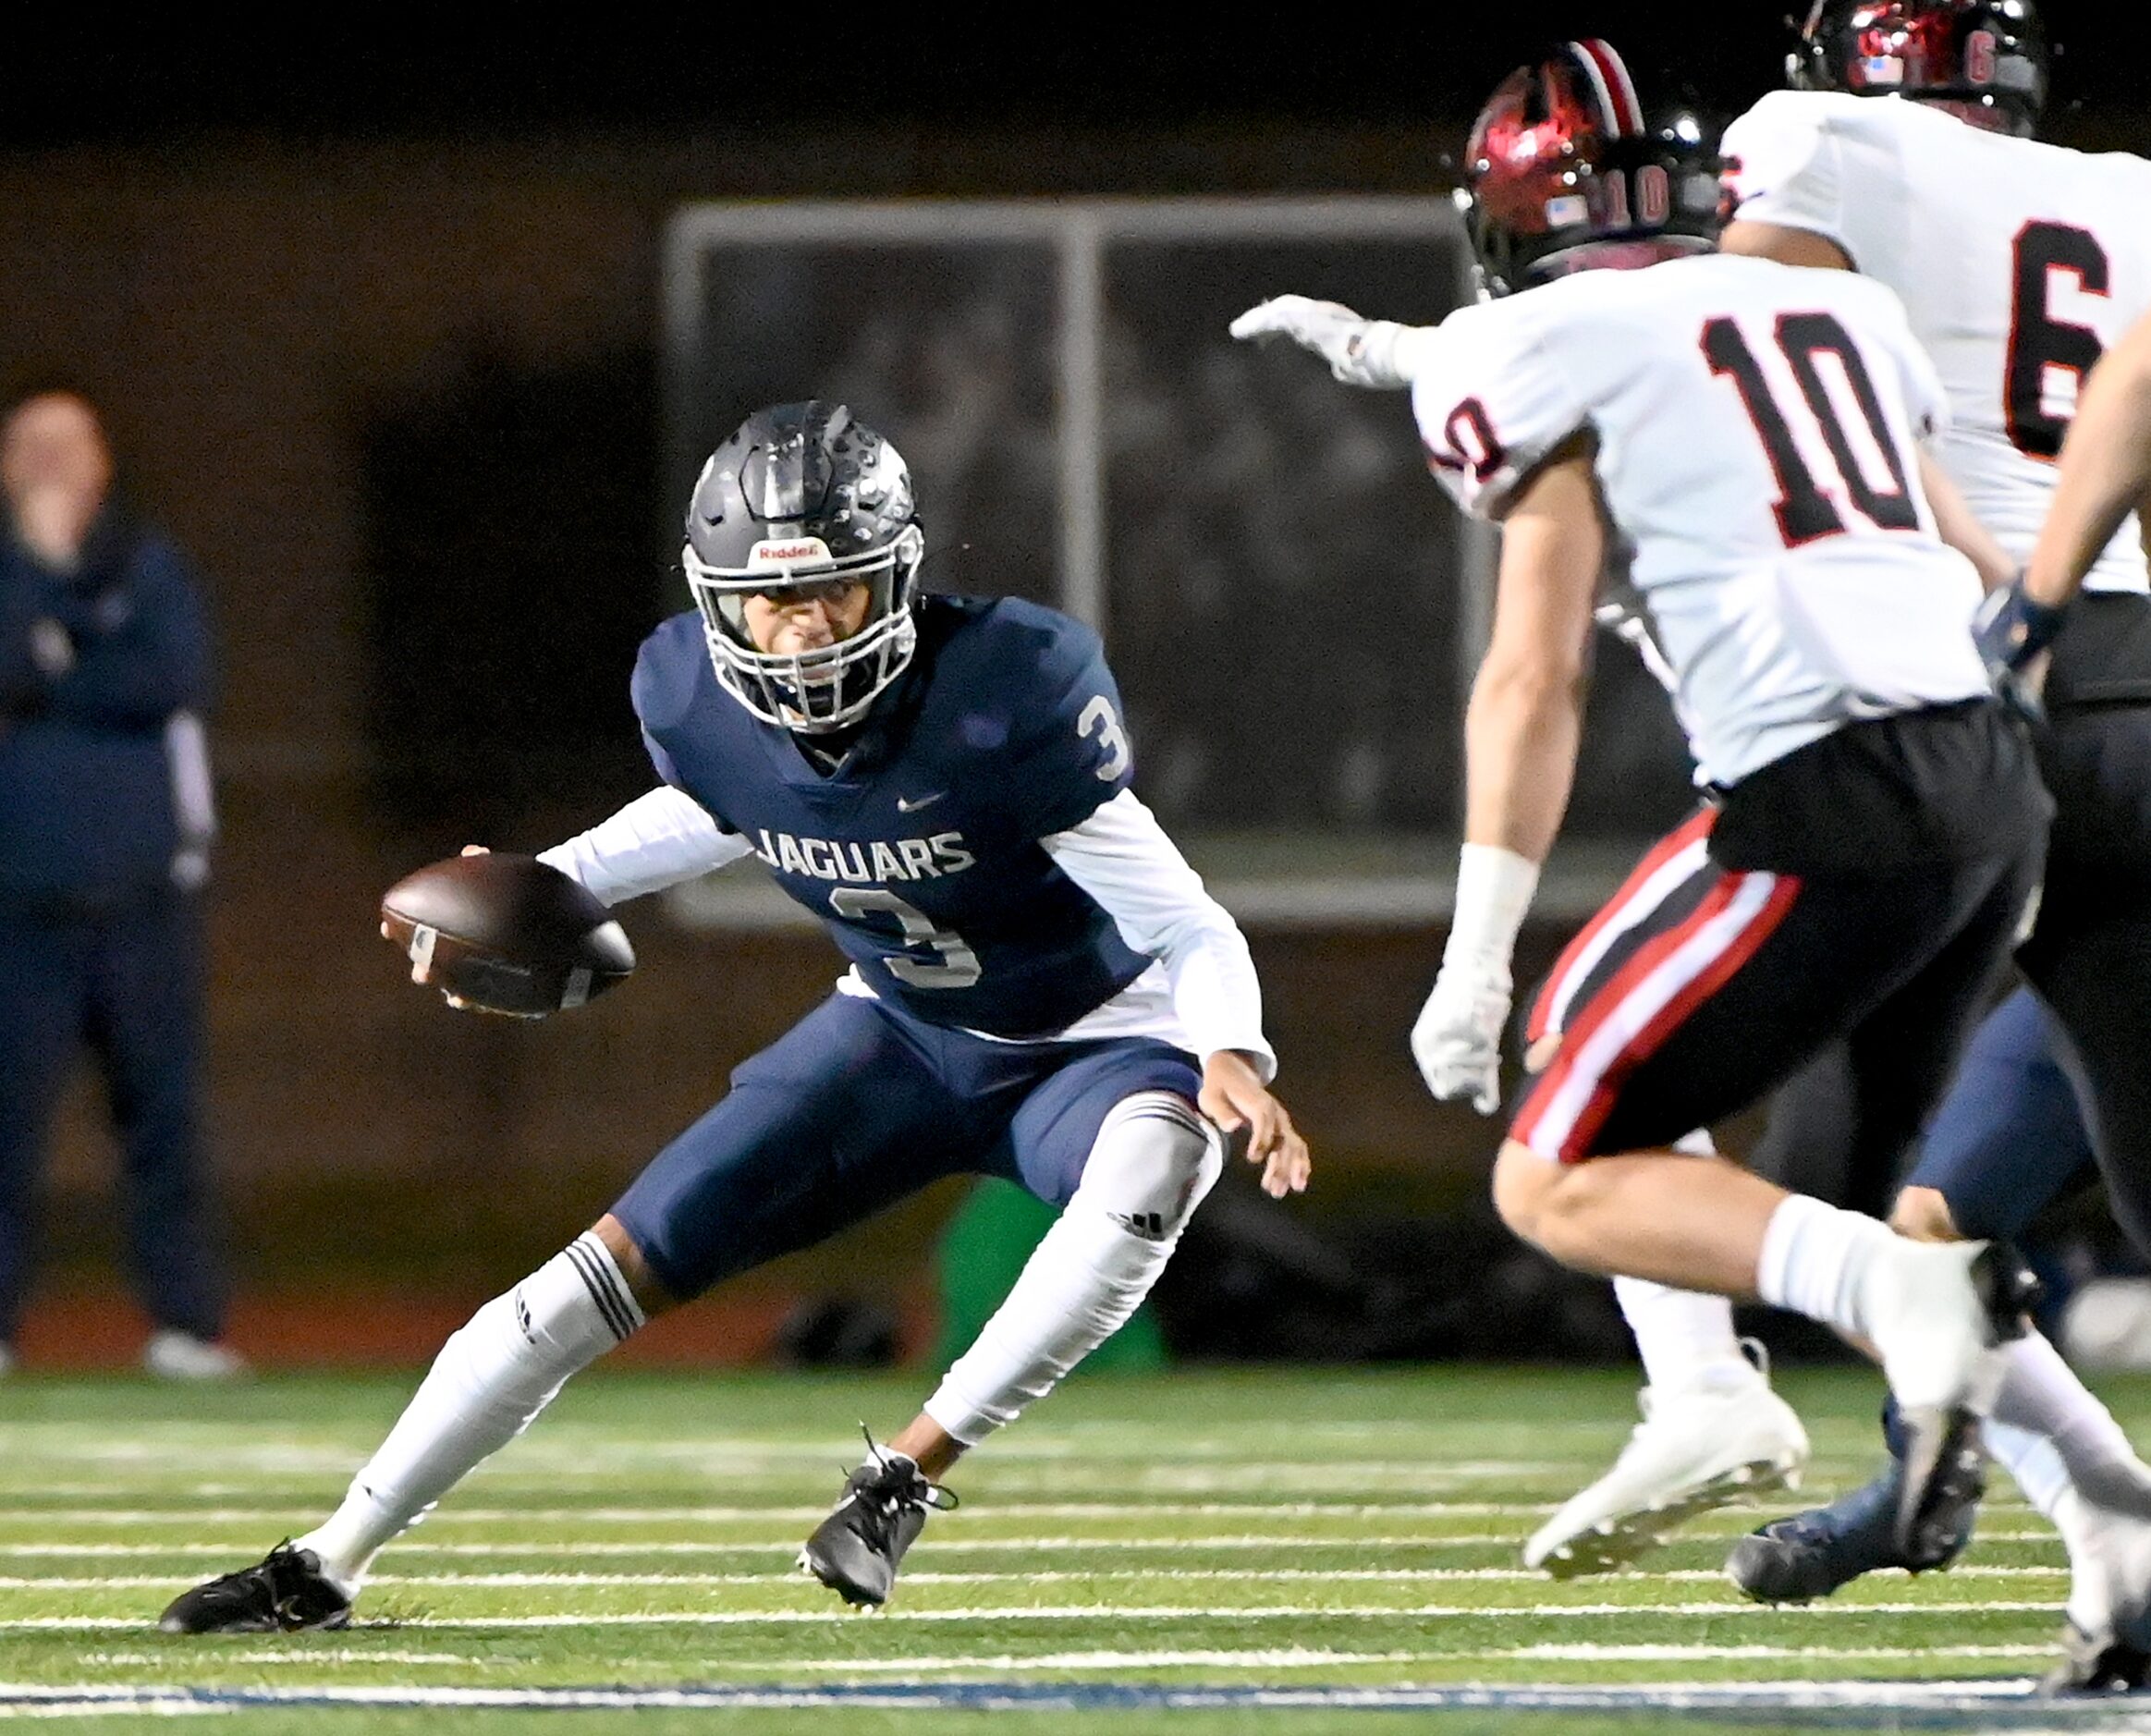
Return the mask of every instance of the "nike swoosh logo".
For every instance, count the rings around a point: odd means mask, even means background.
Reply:
[[[900,813],[911,813],[925,808],[941,800],[947,792],[942,790],[913,801],[898,796],[895,804]]]

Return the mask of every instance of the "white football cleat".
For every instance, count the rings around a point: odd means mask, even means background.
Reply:
[[[1526,1543],[1522,1560],[1559,1580],[1618,1570],[1660,1545],[1672,1530],[1691,1518],[1766,1492],[1796,1487],[1811,1449],[1797,1413],[1771,1389],[1764,1373],[1736,1384],[1663,1391],[1646,1387],[1638,1396],[1644,1418],[1607,1473],[1567,1501]]]
[[[1862,1278],[1869,1334],[1898,1406],[1905,1438],[1903,1486],[1893,1544],[1914,1572],[1939,1564],[1950,1556],[1984,1493],[1986,1455],[1980,1424],[1992,1409],[2007,1371],[2002,1346],[2024,1330],[2024,1310],[2035,1302],[2039,1288],[2012,1248],[2003,1241],[1928,1244],[1900,1239],[1883,1249]]]
[[[2151,1668],[2151,1521],[2095,1506],[2073,1488],[2064,1491],[2052,1516],[2069,1548],[2072,1584],[2065,1611],[2062,1659],[2044,1681],[2047,1693],[2074,1693],[2141,1689]]]
[[[2005,1371],[1998,1349],[2003,1335],[1991,1315],[1983,1286],[1985,1268],[2000,1257],[2005,1244],[1986,1242],[1921,1243],[1900,1238],[1887,1247],[1864,1278],[1869,1332],[1900,1410],[1965,1408],[1983,1417],[1990,1412]]]
[[[146,1343],[141,1359],[145,1371],[163,1379],[179,1381],[219,1381],[234,1379],[250,1372],[246,1361],[228,1347],[174,1329],[158,1330]]]

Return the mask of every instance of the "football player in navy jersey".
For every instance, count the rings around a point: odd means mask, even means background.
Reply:
[[[920,594],[921,532],[907,470],[894,447],[839,405],[808,401],[757,411],[711,455],[690,500],[684,563],[697,609],[665,621],[642,648],[631,692],[661,787],[543,857],[613,904],[755,854],[787,892],[823,920],[851,964],[828,1000],[733,1074],[731,1092],[663,1151],[589,1232],[458,1331],[335,1515],[261,1562],[184,1593],[162,1620],[178,1632],[340,1627],[375,1555],[479,1462],[524,1429],[568,1378],[658,1313],[751,1267],[822,1240],[952,1172],[1003,1175],[1064,1209],[1005,1302],[909,1426],[870,1452],[801,1554],[800,1564],[853,1605],[881,1604],[952,1462],[1044,1394],[1135,1312],[1220,1169],[1227,1133],[1240,1131],[1274,1196],[1304,1188],[1308,1148],[1266,1085],[1275,1070],[1246,943],[1130,787],[1133,758],[1097,636],[1077,622],[1031,603]]]

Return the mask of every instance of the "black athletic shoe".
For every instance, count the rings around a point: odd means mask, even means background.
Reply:
[[[2104,1693],[2132,1692],[2143,1688],[2151,1670],[2151,1653],[2120,1640],[2110,1628],[2097,1634],[2088,1633],[2072,1620],[2065,1625],[2062,1635],[2063,1657],[2042,1681],[2041,1692],[2050,1694]]]
[[[880,1448],[868,1436],[869,1460],[849,1476],[841,1500],[809,1537],[798,1559],[798,1565],[854,1606],[874,1607],[886,1602],[902,1558],[923,1526],[929,1510],[947,1510],[959,1505],[954,1493],[928,1481],[911,1458]]]
[[[179,1595],[165,1611],[158,1625],[164,1632],[182,1633],[283,1632],[341,1629],[348,1625],[351,1613],[351,1600],[322,1573],[320,1559],[312,1550],[293,1548],[287,1541],[277,1546],[258,1564],[208,1581]]]
[[[1973,1510],[1964,1510],[1940,1557],[1915,1569],[1896,1549],[1894,1534],[1902,1485],[1902,1468],[1894,1458],[1875,1480],[1827,1505],[1770,1522],[1737,1541],[1724,1566],[1728,1577],[1749,1598],[1770,1604],[1803,1603],[1827,1595],[1862,1574],[1885,1567],[1905,1567],[1916,1571],[1947,1566],[1964,1548],[1972,1534]]]

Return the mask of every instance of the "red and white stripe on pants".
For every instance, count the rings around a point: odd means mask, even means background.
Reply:
[[[1534,1084],[1509,1135],[1547,1158],[1572,1163],[1592,1155],[1592,1142],[1612,1111],[1625,1080],[1754,956],[1792,906],[1801,885],[1795,877],[1763,872],[1727,872],[1709,863],[1706,850],[1712,814],[1705,811],[1661,842],[1563,955],[1532,1014],[1531,1040],[1558,1033],[1561,1045],[1556,1060]],[[1714,876],[1694,910],[1657,933],[1646,931],[1673,894],[1700,873]],[[1639,930],[1646,930],[1634,950],[1579,1009],[1574,999],[1617,947]]]
[[[1574,998],[1616,944],[1656,912],[1672,894],[1707,865],[1707,840],[1718,811],[1705,807],[1652,848],[1612,897],[1565,947],[1533,1006],[1525,1029],[1529,1044],[1563,1031]]]

